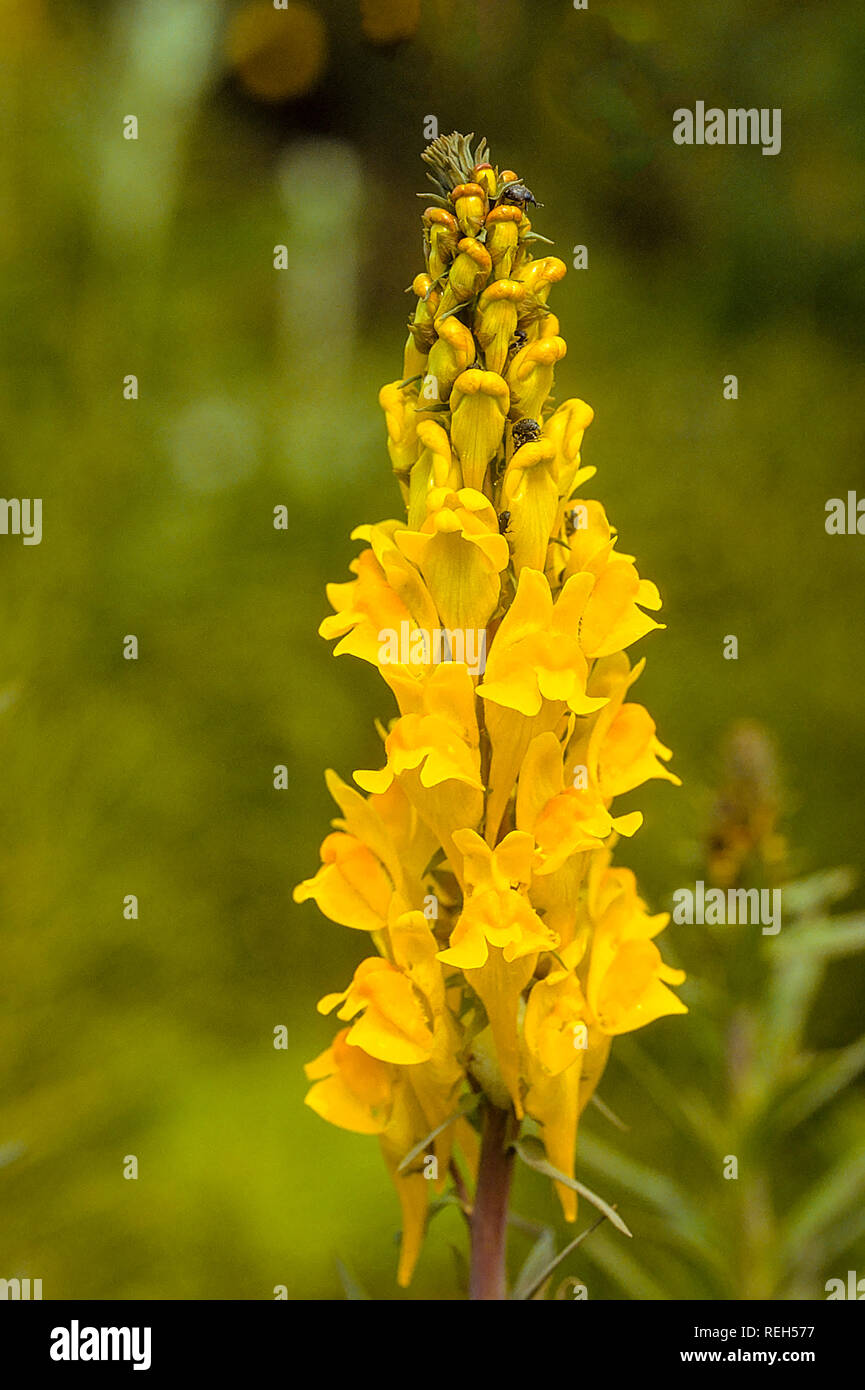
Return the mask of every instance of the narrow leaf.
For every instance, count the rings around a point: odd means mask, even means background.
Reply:
[[[621,1132],[628,1132],[629,1126],[616,1115],[601,1099],[596,1091],[591,1098],[591,1104],[598,1109],[601,1114]]]
[[[542,1268],[529,1283],[527,1276],[529,1264],[535,1254],[535,1249],[531,1252],[521,1272],[520,1280],[512,1295],[512,1299],[519,1299],[525,1301],[531,1300],[540,1290],[552,1274],[575,1249],[608,1218],[603,1212],[592,1224],[580,1233]],[[524,1280],[526,1284],[524,1291],[518,1291]]]
[[[341,1259],[337,1257],[335,1261],[338,1274],[347,1301],[371,1301],[369,1295]]]
[[[544,1281],[538,1277],[555,1256],[555,1233],[552,1227],[545,1226],[531,1248],[520,1270],[510,1296],[512,1300],[519,1301],[529,1299],[531,1295]]]
[[[806,1076],[785,1099],[779,1106],[773,1118],[775,1124],[782,1129],[792,1129],[829,1102],[865,1069],[865,1036],[832,1056],[828,1063],[820,1064],[823,1059],[813,1059]]]
[[[632,1233],[613,1207],[603,1199],[579,1182],[562,1173],[547,1161],[542,1144],[537,1140],[527,1138],[515,1143],[514,1147],[517,1154],[527,1166],[555,1181],[562,1183],[575,1191],[602,1212],[611,1223],[624,1234],[631,1237]]]

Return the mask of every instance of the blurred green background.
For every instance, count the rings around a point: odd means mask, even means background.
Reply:
[[[328,1045],[333,1026],[314,1012],[319,995],[345,985],[365,943],[291,900],[292,884],[313,871],[332,810],[321,773],[377,765],[374,719],[392,708],[373,671],[332,656],[317,634],[327,581],[346,578],[353,525],[398,514],[376,391],[401,373],[408,286],[422,262],[419,220],[424,120],[487,136],[495,162],[516,168],[544,205],[533,221],[570,265],[574,244],[588,246],[588,270],[572,270],[552,299],[570,349],[557,375],[557,398],[581,395],[597,412],[582,453],[623,545],[663,593],[668,630],[640,644],[649,664],[635,695],[650,707],[685,787],[652,784],[627,800],[645,809],[645,828],[622,850],[654,911],[699,873],[718,744],[733,719],[752,715],[773,732],[785,775],[784,817],[796,873],[859,863],[865,834],[865,539],[825,534],[825,501],[863,488],[865,32],[859,0],[592,0],[584,13],[562,0],[426,0],[419,6],[332,0],[287,9],[209,0],[1,0],[2,494],[43,498],[43,544],[0,536],[0,891],[3,947],[0,1276],[42,1277],[45,1298],[273,1298],[342,1298],[336,1256],[379,1298],[457,1297],[451,1244],[465,1244],[455,1211],[437,1217],[411,1291],[394,1287],[397,1208],[375,1142],[328,1127],[303,1106],[303,1063]],[[720,1174],[694,1157],[615,1049],[603,1093],[632,1130],[621,1137],[590,1111],[585,1135],[668,1174],[698,1207],[712,1202]],[[577,1264],[594,1297],[711,1297],[718,1287],[624,1191],[616,1172],[592,1183],[620,1205],[653,1271],[648,1284],[613,1259]],[[648,1057],[656,1077],[684,1064],[712,1090],[710,1022],[701,1019],[698,928],[671,928],[664,953],[690,966],[689,1018],[664,1021],[620,1048],[622,1057]],[[763,1159],[821,1185],[837,1161],[861,1189],[865,1098],[851,1074],[829,1152],[825,1126],[797,1129]],[[672,110],[696,103],[783,108],[783,149],[675,147]],[[862,955],[832,964],[806,1022],[809,1047],[830,1053],[862,1032]],[[812,1298],[864,1248],[853,1231],[797,1294]],[[546,1182],[532,1175],[518,1184],[519,1211],[556,1221]],[[139,637],[139,661],[122,660],[124,635]],[[739,661],[722,660],[725,635],[738,635]],[[285,763],[291,789],[273,790],[273,766]],[[123,896],[138,894],[139,920],[123,919]],[[738,375],[739,400],[722,399],[725,374]],[[271,524],[278,504],[289,507],[288,532]],[[126,375],[138,376],[139,399],[123,399]],[[138,1181],[122,1178],[128,1154],[139,1158]],[[289,1049],[273,1049],[278,1024],[288,1025]],[[122,138],[128,114],[138,117],[138,140]],[[289,247],[287,270],[273,269],[278,244]]]

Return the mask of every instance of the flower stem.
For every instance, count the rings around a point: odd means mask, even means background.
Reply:
[[[476,1191],[472,1217],[470,1287],[469,1300],[500,1301],[506,1300],[506,1245],[509,1196],[515,1158],[514,1151],[508,1148],[512,1114],[487,1102],[484,1108],[484,1123]]]

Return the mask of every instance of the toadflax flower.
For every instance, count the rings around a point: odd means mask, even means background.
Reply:
[[[350,581],[327,586],[332,612],[319,629],[336,650],[376,666],[394,699],[380,766],[354,772],[354,788],[331,771],[328,783],[340,813],[321,847],[321,867],[295,889],[295,901],[313,900],[329,920],[367,935],[353,977],[317,1006],[343,1024],[330,1046],[308,1066],[310,1108],[337,1126],[378,1137],[403,1210],[398,1282],[408,1285],[423,1243],[431,1193],[452,1181],[472,1231],[471,1297],[505,1297],[504,1244],[510,1164],[528,1134],[541,1144],[567,1221],[577,1214],[576,1151],[580,1115],[600,1082],[614,1037],[686,1009],[675,990],[685,976],[665,963],[656,941],[668,917],[649,913],[630,871],[611,862],[615,845],[640,830],[642,814],[613,803],[653,778],[678,783],[650,713],[628,696],[644,665],[629,649],[655,629],[661,596],[624,552],[600,502],[580,495],[595,470],[580,458],[592,408],[576,396],[552,405],[553,376],[567,348],[547,299],[567,268],[556,256],[533,256],[536,241],[527,211],[537,200],[513,170],[493,167],[484,143],[454,134],[435,140],[424,154],[434,188],[421,221],[425,266],[417,276],[401,377],[381,389],[387,444],[405,510],[398,516],[355,529],[361,548]]]

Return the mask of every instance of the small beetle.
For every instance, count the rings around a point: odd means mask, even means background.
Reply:
[[[524,418],[514,423],[512,433],[515,450],[519,450],[525,443],[537,441],[541,436],[541,428],[536,420],[529,418]]]
[[[527,335],[525,331],[517,328],[514,333],[513,338],[508,348],[507,357],[511,358],[524,347],[527,341]]]
[[[498,199],[498,203],[509,203],[524,209],[527,204],[531,204],[535,206],[544,206],[538,203],[530,189],[520,181],[515,181],[505,185]]]

